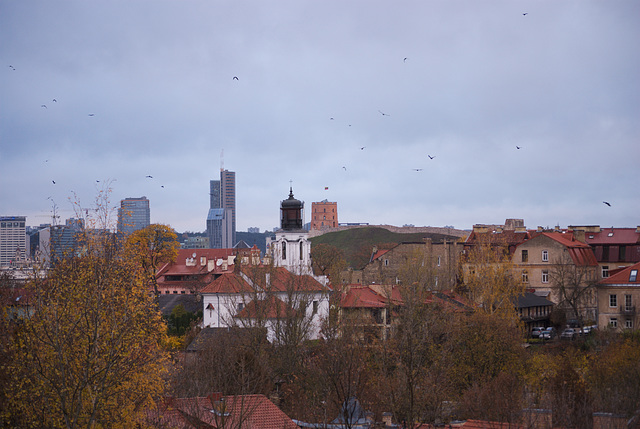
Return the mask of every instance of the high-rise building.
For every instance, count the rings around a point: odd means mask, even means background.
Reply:
[[[127,198],[121,201],[121,206],[118,210],[118,233],[129,234],[137,230],[145,228],[150,225],[150,210],[149,201],[145,196],[138,198]]]
[[[220,175],[220,180],[210,180],[210,207],[207,218],[207,233],[211,248],[232,248],[236,241],[236,214],[235,181],[235,172],[225,170],[221,170]]]
[[[25,261],[27,253],[26,216],[0,216],[0,267],[7,267],[15,265]]]
[[[311,230],[319,230],[325,228],[338,226],[337,202],[330,202],[326,199],[320,202],[312,202],[311,224],[310,227]]]
[[[47,266],[51,266],[65,258],[73,255],[79,251],[82,245],[81,241],[82,233],[84,230],[84,221],[80,219],[71,218],[66,220],[65,225],[56,225],[48,226],[37,231],[34,235],[37,242],[37,249],[33,258]]]

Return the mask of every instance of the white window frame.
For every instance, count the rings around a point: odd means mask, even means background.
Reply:
[[[542,261],[544,262],[548,262],[549,260],[548,250],[542,250]]]
[[[625,328],[628,329],[633,329],[633,320],[629,318],[625,320]]]
[[[609,322],[609,326],[613,328],[617,328],[618,327],[617,318],[613,317],[611,317]]]
[[[602,267],[602,273],[601,271],[602,278],[608,278],[609,276],[609,266],[607,265],[603,266]]]
[[[542,283],[549,283],[549,274],[548,270],[543,270],[542,272],[541,279]]]
[[[617,308],[617,295],[615,294],[610,294],[609,297],[609,307],[612,308]]]

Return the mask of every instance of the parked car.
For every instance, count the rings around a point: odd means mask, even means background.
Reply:
[[[576,330],[573,329],[575,328],[567,328],[563,330],[560,337],[563,339],[567,339],[571,340],[575,339],[576,335]]]
[[[544,329],[541,333],[540,338],[544,340],[549,340],[554,339],[557,335],[555,328],[551,327],[549,327]]]
[[[531,331],[531,337],[534,338],[540,338],[541,335],[544,329],[543,327],[533,327]]]

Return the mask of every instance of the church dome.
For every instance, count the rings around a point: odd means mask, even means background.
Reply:
[[[292,190],[292,188],[290,188],[290,192],[289,197],[288,199],[281,202],[281,207],[284,208],[290,209],[291,208],[301,208],[303,207],[303,203],[299,200],[295,198],[294,197]]]

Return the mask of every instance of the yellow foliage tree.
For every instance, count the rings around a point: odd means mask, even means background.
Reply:
[[[513,268],[507,246],[499,242],[490,242],[481,240],[466,254],[462,261],[462,267],[464,283],[470,298],[479,305],[483,312],[490,314],[499,314],[508,318],[517,319],[515,308],[516,298],[524,293],[524,284],[513,277]]]
[[[156,296],[160,295],[159,294],[156,277],[156,273],[163,263],[171,262],[175,260],[179,246],[176,234],[172,228],[166,225],[158,224],[152,224],[147,227],[133,232],[126,238],[126,249],[131,258],[138,263],[143,270],[149,284],[153,286]]]
[[[11,378],[6,386],[12,400],[6,420],[23,427],[79,428],[133,427],[139,413],[151,400],[162,392],[166,355],[162,347],[166,334],[166,327],[148,289],[141,266],[127,256],[114,235],[105,230],[92,230],[85,237],[80,251],[58,262],[44,280],[34,281],[29,285],[33,298],[32,312],[21,320],[7,346],[12,352],[12,359],[9,363]]]

